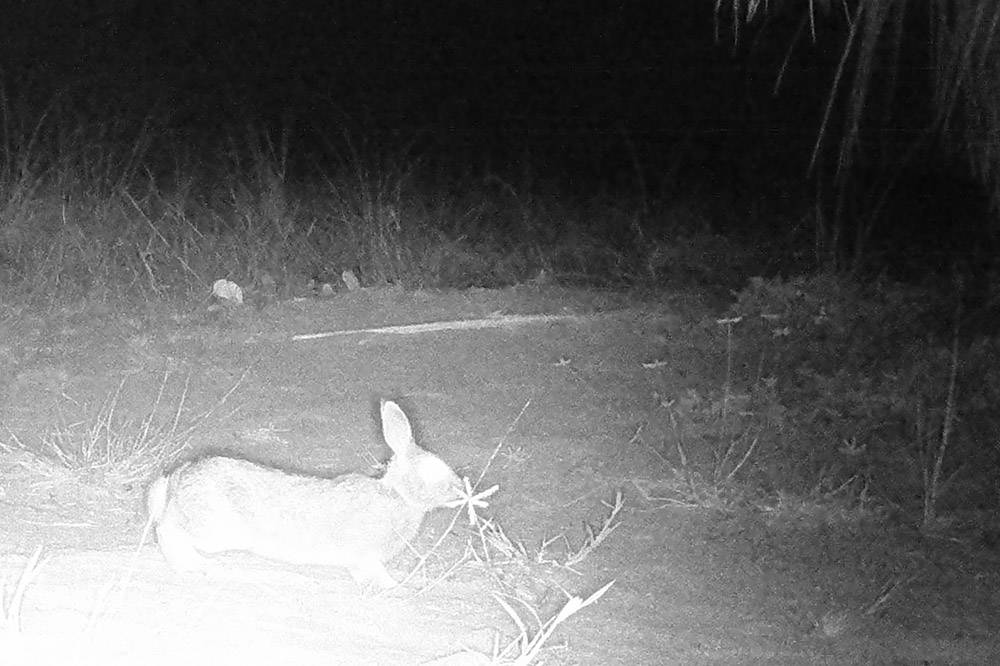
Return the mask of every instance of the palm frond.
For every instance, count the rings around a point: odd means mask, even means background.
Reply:
[[[926,59],[931,112],[926,134],[945,139],[948,144],[965,153],[972,173],[991,195],[995,210],[1000,211],[1000,4],[993,0],[939,0],[918,3],[913,0],[809,0],[805,2],[761,2],[757,0],[716,0],[716,21],[750,22],[760,8],[767,12],[802,12],[812,26],[818,17],[829,22],[846,21],[846,30],[839,63],[835,71],[812,159],[815,166],[835,110],[843,107],[844,126],[839,136],[837,159],[838,174],[848,172],[853,166],[876,74],[885,72],[892,82],[904,58]],[[928,43],[908,38],[915,29],[928,36]],[[739,38],[738,29],[734,29],[734,40]]]

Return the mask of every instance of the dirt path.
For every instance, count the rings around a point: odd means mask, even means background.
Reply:
[[[489,655],[496,636],[506,646],[518,629],[493,596],[504,595],[533,628],[559,611],[569,594],[585,597],[613,579],[614,585],[599,601],[567,620],[546,643],[545,664],[998,664],[997,624],[1000,590],[996,555],[949,544],[925,544],[879,528],[751,511],[727,513],[675,506],[664,493],[673,475],[662,445],[670,436],[656,402],[696,385],[718,385],[716,351],[685,348],[683,331],[710,314],[679,299],[621,307],[617,297],[566,291],[523,289],[442,295],[385,291],[282,304],[257,313],[251,309],[119,317],[98,310],[43,318],[9,311],[2,319],[3,419],[9,451],[0,455],[0,554],[6,581],[3,609],[21,621],[17,634],[9,623],[0,643],[0,663],[286,664],[478,664],[472,655],[434,662],[468,649]],[[398,397],[418,429],[418,440],[474,480],[491,461],[483,483],[501,486],[486,514],[530,555],[506,558],[460,520],[449,534],[450,511],[433,514],[414,548],[431,556],[404,588],[381,596],[362,595],[345,571],[279,565],[239,554],[224,555],[204,574],[177,574],[168,569],[153,544],[142,545],[141,493],[154,469],[131,475],[108,469],[72,470],[25,455],[14,443],[38,452],[59,433],[82,433],[118,389],[111,420],[123,429],[154,413],[153,424],[192,423],[191,450],[230,451],[283,466],[319,470],[365,469],[385,457],[375,419],[378,397]],[[366,334],[292,342],[294,334],[484,317],[496,314],[578,314],[576,320],[398,336]],[[625,497],[617,529],[572,569],[533,558],[542,540],[557,537],[546,553],[558,562],[584,542],[583,524],[599,525],[618,491]],[[13,583],[39,544],[47,555],[13,614]],[[408,554],[390,564],[397,577],[413,570],[417,557]],[[899,582],[873,611],[881,588]]]

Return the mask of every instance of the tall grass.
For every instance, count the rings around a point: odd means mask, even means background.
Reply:
[[[984,243],[991,243],[995,255],[1000,206],[1000,102],[996,54],[1000,46],[1000,6],[993,0],[942,0],[925,4],[907,0],[876,0],[853,2],[762,3],[757,0],[715,1],[717,36],[723,26],[731,26],[734,42],[742,40],[743,24],[761,26],[763,40],[776,39],[778,20],[762,20],[762,14],[791,16],[799,25],[787,38],[789,42],[783,62],[774,62],[775,85],[780,87],[805,41],[822,44],[820,60],[831,54],[828,41],[831,37],[839,43],[836,62],[830,62],[826,73],[810,64],[810,77],[827,76],[829,88],[809,168],[824,179],[824,161],[833,172],[830,183],[820,182],[820,190],[831,189],[830,197],[820,195],[812,220],[819,248],[842,254],[840,262],[859,263],[866,259],[863,247],[883,221],[876,219],[881,202],[861,215],[847,203],[853,198],[886,198],[900,171],[919,167],[933,174],[939,165],[947,172],[968,171],[992,204],[988,221],[933,220],[941,240],[968,233],[968,249],[974,252]],[[860,165],[874,161],[890,175],[886,186],[873,189],[871,167],[859,174]],[[931,155],[939,164],[928,164],[928,147],[941,143],[946,150]],[[919,227],[918,220],[905,220],[901,223]],[[837,149],[826,150],[831,138]],[[907,195],[921,197],[922,192],[909,191]]]
[[[620,203],[612,197],[561,196],[540,181],[490,173],[450,175],[405,142],[400,148],[348,130],[326,136],[255,124],[215,137],[187,136],[174,127],[172,118],[153,109],[138,118],[103,107],[84,113],[88,103],[67,94],[41,107],[0,96],[0,285],[7,293],[47,305],[87,299],[130,301],[202,298],[219,277],[237,281],[249,292],[270,297],[299,295],[311,280],[329,281],[348,269],[366,286],[394,283],[410,287],[505,286],[545,276],[578,283],[624,286],[713,277],[703,259],[722,255],[711,247],[724,241],[704,231],[710,224],[687,225],[688,200],[665,197],[661,205]],[[745,266],[760,263],[747,253]]]

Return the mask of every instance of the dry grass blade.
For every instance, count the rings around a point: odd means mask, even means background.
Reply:
[[[862,615],[866,617],[875,617],[879,615],[889,602],[898,592],[915,579],[915,576],[899,576],[899,577],[889,580],[880,590],[874,601],[862,610]]]
[[[479,522],[477,526],[478,535],[482,546],[483,558],[488,562],[492,561],[491,550],[498,551],[506,560],[517,559],[527,559],[527,552],[523,544],[511,540],[501,526],[496,522],[490,519],[484,519]]]
[[[933,458],[933,463],[925,463],[923,468],[924,486],[923,529],[929,531],[935,529],[938,518],[937,506],[944,489],[941,478],[944,460],[948,449],[955,420],[956,391],[959,363],[959,325],[961,309],[960,303],[956,311],[951,353],[951,360],[944,420]],[[928,458],[932,452],[928,449]]]
[[[470,527],[475,525],[479,522],[479,518],[475,511],[478,508],[488,508],[488,503],[483,501],[499,490],[499,485],[494,485],[486,490],[476,494],[469,480],[466,476],[463,478],[464,490],[463,496],[459,499],[445,504],[446,507],[453,508],[460,507],[467,511]]]
[[[491,663],[494,666],[528,666],[538,655],[543,646],[560,624],[576,613],[599,600],[617,581],[612,580],[585,599],[574,596],[570,597],[558,613],[540,626],[535,635],[531,636],[525,623],[517,612],[499,596],[494,595],[495,598],[519,628],[519,636],[502,651],[493,655]]]
[[[614,503],[610,508],[610,513],[603,519],[600,527],[596,532],[590,524],[585,523],[585,528],[587,535],[581,547],[575,552],[569,553],[565,562],[565,566],[570,567],[580,563],[590,555],[600,544],[604,542],[621,523],[616,520],[623,507],[623,495],[621,491],[616,491]]]
[[[542,565],[552,565],[574,571],[573,566],[581,563],[595,551],[619,526],[618,517],[624,506],[623,493],[617,491],[612,505],[605,503],[611,511],[603,518],[597,528],[588,523],[583,523],[586,535],[580,547],[575,549],[563,534],[542,541],[537,550],[530,555],[524,544],[509,537],[501,525],[491,519],[477,517],[475,525],[478,533],[469,540],[466,555],[482,565],[496,565],[502,568],[509,563],[522,567],[529,567],[533,564]],[[557,552],[553,545],[557,543],[564,544]],[[473,541],[478,535],[478,548]]]
[[[23,568],[14,587],[9,600],[7,598],[8,582],[6,578],[0,579],[0,628],[4,637],[16,636],[20,634],[20,620],[23,600],[26,588],[32,581],[46,562],[41,559],[42,547],[38,546]]]

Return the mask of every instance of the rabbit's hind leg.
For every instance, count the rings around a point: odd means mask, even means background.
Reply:
[[[156,526],[155,530],[159,547],[165,559],[174,570],[181,571],[191,571],[200,570],[205,567],[207,560],[194,545],[190,536],[182,529],[167,521]]]
[[[176,524],[169,513],[169,477],[160,477],[151,486],[147,495],[147,507],[149,518],[153,525],[158,545],[164,557],[172,568],[179,571],[188,571],[202,569],[206,560],[194,545],[189,534]]]

